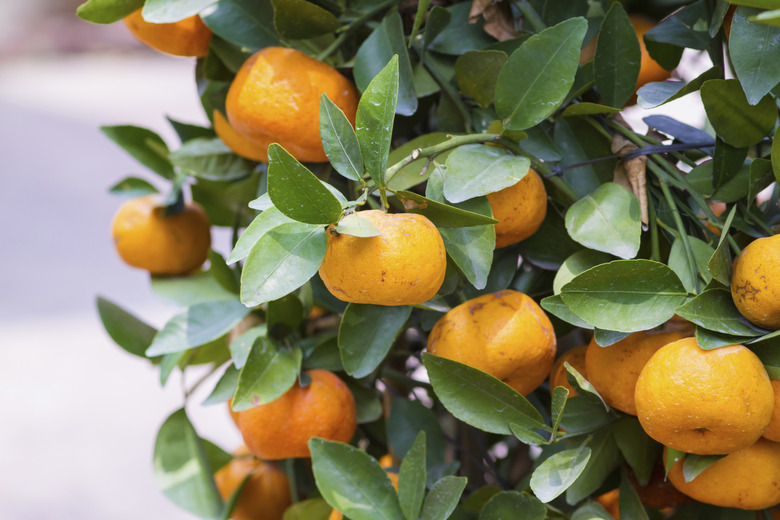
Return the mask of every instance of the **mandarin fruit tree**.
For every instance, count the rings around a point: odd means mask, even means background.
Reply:
[[[779,502],[780,270],[778,183],[780,176],[780,11],[776,2],[761,0],[498,0],[493,2],[446,0],[87,0],[77,11],[84,20],[129,29],[150,47],[192,62],[195,86],[206,124],[170,120],[178,141],[165,141],[155,130],[116,122],[102,131],[138,161],[138,170],[109,189],[120,198],[113,234],[120,259],[149,273],[150,289],[181,306],[170,320],[148,325],[118,303],[99,297],[96,306],[109,337],[129,354],[146,360],[165,386],[182,381],[181,406],[162,421],[154,448],[154,474],[159,488],[173,503],[201,519],[412,520],[769,518]],[[217,406],[246,447],[216,445],[200,436],[199,406]],[[210,241],[216,232],[232,239],[223,249]]]

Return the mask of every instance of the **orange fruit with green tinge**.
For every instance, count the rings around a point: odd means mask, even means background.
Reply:
[[[161,52],[177,56],[192,57],[203,57],[207,55],[212,35],[211,30],[204,24],[199,15],[195,15],[173,23],[151,23],[144,20],[141,8],[124,18],[124,22],[133,35],[139,40],[148,46]]]
[[[427,349],[432,354],[460,362],[492,375],[525,396],[538,387],[548,376],[556,354],[556,338],[550,320],[534,300],[521,292],[506,290],[495,293],[483,295],[468,301],[450,310],[436,324],[429,335]]]
[[[390,306],[419,304],[432,298],[443,284],[446,268],[446,253],[442,237],[434,224],[424,216],[411,213],[391,214],[376,210],[360,211],[356,216],[369,220],[378,230],[381,236],[371,237],[359,237],[337,234],[332,230],[328,233],[326,254],[319,270],[319,274],[328,290],[338,299],[349,302]]]
[[[547,209],[547,194],[541,177],[533,169],[529,169],[528,173],[517,183],[501,190],[487,195],[494,219],[499,222],[495,224],[496,240],[496,248],[501,248],[524,240],[532,235],[538,230],[545,218]]]
[[[198,268],[206,261],[211,244],[210,225],[208,218],[202,208],[195,203],[186,204],[183,210],[175,215],[165,216],[165,207],[161,196],[154,194],[127,200],[115,214],[112,224],[112,234],[116,250],[124,262],[131,266],[146,270],[155,275],[181,275],[186,274]]]
[[[298,160],[312,162],[323,162],[327,160],[320,138],[319,124],[320,98],[323,93],[342,110],[353,126],[359,97],[355,86],[335,69],[296,50],[282,47],[267,47],[254,54],[244,63],[231,84],[226,99],[226,114],[231,128],[259,149],[251,151],[263,161],[267,161],[267,146],[272,143],[278,143]]]
[[[638,419],[648,435],[662,444],[685,452],[706,455],[727,454],[751,445],[760,437],[771,418],[774,406],[774,393],[767,373],[762,363],[754,353],[742,345],[727,346],[711,350],[703,350],[697,344],[695,338],[685,338],[666,345],[655,353],[642,370],[636,385],[635,400]]]
[[[745,247],[735,261],[731,281],[731,292],[734,303],[741,314],[754,324],[772,330],[780,329],[780,260],[780,235],[775,235],[771,237],[756,239]]]
[[[569,391],[569,397],[578,395],[577,391],[569,384],[567,377],[567,370],[563,363],[567,362],[584,377],[587,379],[587,373],[585,363],[586,345],[582,345],[569,350],[561,355],[554,363],[550,372],[550,391],[552,392],[555,387],[561,386],[565,388]]]

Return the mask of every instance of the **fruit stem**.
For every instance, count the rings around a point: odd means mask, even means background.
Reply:
[[[386,0],[356,19],[344,30],[339,35],[330,45],[314,57],[319,61],[323,61],[336,51],[353,32],[363,24],[363,23],[372,18],[380,12],[396,4],[398,0]]]
[[[382,210],[386,213],[389,208],[389,204],[387,198],[387,191],[386,187],[382,186],[383,187],[379,187],[380,196],[382,205]]]
[[[696,262],[686,229],[685,228],[675,201],[667,183],[663,180],[659,178],[659,183],[664,196],[672,212],[672,215],[679,235],[684,247],[686,254],[688,266],[695,290],[697,294],[701,291],[698,265]]]
[[[522,13],[524,19],[529,22],[537,33],[542,31],[547,28],[547,27],[540,16],[530,4],[527,0],[521,0],[519,1],[513,1],[514,6]]]
[[[649,224],[651,236],[651,259],[660,262],[661,260],[659,241],[658,225],[658,221],[654,203],[652,198],[648,196],[648,206],[650,218],[649,219]]]

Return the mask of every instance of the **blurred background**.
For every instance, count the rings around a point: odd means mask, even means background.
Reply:
[[[193,518],[169,502],[157,489],[151,468],[154,438],[161,422],[182,404],[180,382],[173,376],[165,388],[159,388],[157,369],[117,348],[102,330],[94,303],[98,294],[118,303],[159,328],[175,310],[153,297],[145,273],[124,266],[114,252],[110,237],[110,221],[121,200],[107,193],[108,188],[127,175],[138,175],[154,182],[154,177],[99,132],[99,125],[135,124],[159,132],[173,148],[179,145],[164,116],[191,123],[206,124],[194,84],[194,60],[157,54],[137,43],[121,23],[102,27],[79,20],[74,13],[81,0],[3,0],[0,35],[0,232],[3,244],[0,265],[0,468],[0,516],[3,520],[168,518],[172,520]],[[188,411],[199,433],[230,451],[241,442],[224,406],[200,408],[197,397]],[[655,110],[701,128],[704,118],[695,95]],[[689,80],[707,68],[707,59],[688,54],[678,75]],[[641,129],[641,118],[649,113],[634,106],[626,118]],[[218,236],[215,248],[227,255],[227,241]]]

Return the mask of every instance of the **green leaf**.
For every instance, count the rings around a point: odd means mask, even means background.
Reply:
[[[196,138],[207,137],[215,137],[216,134],[212,128],[202,126],[183,122],[176,120],[170,117],[166,116],[166,119],[174,130],[182,143],[183,143]]]
[[[744,90],[748,103],[756,106],[780,81],[780,66],[776,57],[780,51],[780,27],[756,23],[748,18],[762,14],[759,9],[748,7],[738,7],[734,14],[728,43],[730,56],[738,79]],[[777,2],[773,7],[778,7]]]
[[[322,498],[310,498],[294,504],[287,508],[284,512],[282,520],[328,520],[333,508]]]
[[[420,516],[420,520],[444,520],[448,519],[456,507],[465,488],[467,481],[467,477],[445,476],[436,482],[432,487],[425,499]]]
[[[541,435],[530,429],[514,423],[510,423],[510,429],[513,435],[521,442],[530,446],[543,446],[550,443],[547,439]]]
[[[560,105],[573,84],[578,64],[580,49],[587,27],[586,19],[576,17],[565,21],[530,37],[511,55],[500,71],[495,89],[495,106],[500,117],[506,120],[505,127],[511,130],[522,130],[532,127],[552,114]]]
[[[455,203],[461,202],[475,197],[489,194],[514,185],[522,179],[528,172],[530,165],[530,160],[526,157],[514,155],[510,152],[501,148],[478,144],[460,146],[447,157],[446,166],[446,174],[444,180],[444,195],[448,201]]]
[[[639,259],[635,260],[619,260],[594,267],[576,277],[562,288],[561,297],[573,312],[594,327],[621,332],[632,332],[651,329],[670,319],[674,314],[677,307],[685,300],[687,293],[679,279],[670,268],[663,264],[649,260]]]
[[[385,186],[385,173],[391,142],[396,103],[398,98],[398,56],[393,56],[389,63],[372,79],[360,98],[356,115],[356,134],[359,143],[365,169],[379,187]]]
[[[600,28],[594,59],[594,76],[599,93],[606,104],[615,107],[622,107],[634,93],[640,68],[641,56],[640,47],[636,33],[624,9],[620,3],[613,3],[606,14]]]
[[[737,148],[725,143],[721,138],[716,138],[715,145],[715,149],[712,162],[712,178],[713,188],[717,189],[721,187],[738,175],[747,155],[748,148]]]
[[[180,148],[169,155],[170,161],[188,175],[214,181],[231,181],[246,177],[251,174],[255,166],[254,162],[236,155],[218,138],[197,138],[189,141]]]
[[[305,283],[316,274],[324,258],[327,245],[326,230],[320,226],[293,222],[278,226],[263,235],[250,252],[245,262],[241,278],[241,300],[245,305],[256,306],[285,296]]]
[[[649,520],[649,516],[638,495],[636,490],[629,479],[625,470],[621,471],[621,477],[619,489],[619,510],[621,517],[639,520]]]
[[[420,29],[425,18],[425,15],[432,0],[422,0],[418,2],[417,9],[415,16],[411,33],[409,37],[410,42],[414,41]]]
[[[381,233],[371,221],[362,217],[357,213],[352,213],[340,220],[335,230],[338,234],[344,234],[359,237],[372,237],[381,236]]]
[[[412,306],[391,307],[350,303],[345,310],[339,327],[338,342],[344,367],[348,374],[356,378],[361,378],[369,375],[379,366],[386,356],[411,314]]]
[[[156,297],[181,306],[186,306],[216,300],[230,300],[235,299],[235,295],[223,288],[209,272],[201,272],[194,275],[183,277],[172,277],[152,276],[151,281],[151,288]]]
[[[469,51],[459,56],[455,62],[455,73],[459,88],[461,92],[474,98],[480,106],[487,107],[493,102],[496,84],[500,70],[509,57],[504,52],[495,50],[486,50],[482,51]]]
[[[656,107],[682,97],[693,92],[698,91],[703,83],[708,80],[721,78],[724,72],[720,66],[714,66],[706,71],[696,78],[687,83],[676,81],[652,82],[641,87],[637,92],[639,106],[646,109]]]
[[[718,244],[713,254],[708,263],[708,268],[714,279],[720,282],[724,285],[729,286],[731,277],[731,259],[729,245],[727,238],[730,227],[736,212],[736,206],[733,206],[724,224]]]
[[[129,125],[100,127],[102,132],[140,163],[162,177],[168,179],[173,179],[174,174],[173,167],[168,158],[168,147],[160,136],[148,129]]]
[[[425,432],[426,438],[426,463],[429,468],[444,464],[446,442],[437,414],[417,400],[412,401],[401,397],[396,397],[392,402],[389,416],[386,422],[386,435],[393,452],[400,458],[405,458],[413,446],[419,432]]]
[[[747,198],[747,205],[749,211],[758,194],[770,185],[775,179],[773,172],[772,162],[767,159],[756,158],[751,161],[750,166],[749,188]]]
[[[578,275],[594,266],[609,262],[613,257],[607,254],[589,249],[582,249],[567,258],[558,270],[553,281],[553,291],[556,295],[560,293],[562,287]]]
[[[92,23],[109,24],[114,23],[122,19],[137,10],[142,8],[144,4],[144,0],[88,0],[77,7],[76,14],[81,18]]]
[[[589,501],[574,511],[571,516],[571,520],[614,520],[614,517],[599,503],[593,501]]]
[[[456,11],[459,6],[452,6],[448,9],[441,6],[434,6],[431,10],[427,18],[420,52],[420,63],[424,62],[425,52],[436,38],[448,27],[452,17],[452,11]]]
[[[268,173],[268,193],[275,206],[284,214],[294,220],[310,224],[327,224],[336,223],[341,215],[342,211],[341,203],[320,181],[315,175],[277,143],[269,145],[268,154],[269,158]]]
[[[687,454],[683,463],[683,474],[685,482],[687,483],[692,481],[711,465],[725,456],[726,455],[705,455]]]
[[[547,297],[540,301],[540,306],[547,312],[552,314],[558,318],[576,327],[587,329],[593,329],[593,327],[587,323],[578,316],[572,312],[570,308],[563,301],[559,293],[558,295]]]
[[[240,372],[232,362],[227,367],[209,395],[201,404],[204,406],[208,406],[223,403],[229,400],[235,393],[238,384],[238,380]]]
[[[562,118],[555,122],[554,129],[554,142],[562,157],[559,166],[564,167],[612,155],[608,142],[599,134],[592,131],[592,127],[584,120],[580,118]],[[563,171],[563,177],[566,182],[578,196],[582,197],[596,190],[603,184],[612,180],[616,160],[601,160],[597,162],[567,169]]]
[[[210,181],[199,178],[196,184],[191,185],[191,189],[193,200],[199,203],[205,210],[213,226],[220,226],[231,227],[237,224],[243,228],[249,224],[256,213],[247,209],[249,202],[257,197],[261,176],[261,172],[256,172],[245,179],[235,181],[223,182]]]
[[[216,518],[222,513],[223,503],[213,478],[213,470],[210,465],[204,445],[189,420],[184,409],[180,409],[169,416],[161,426],[155,441],[153,466],[156,483],[163,493],[178,506],[202,518]]]
[[[234,248],[227,259],[227,263],[234,263],[247,257],[254,245],[269,231],[282,224],[286,223],[295,222],[286,216],[273,206],[271,206],[256,217],[244,231],[236,242]]]
[[[392,85],[386,84],[382,88],[390,88],[378,99],[388,102],[388,106],[382,107],[371,102],[374,112],[388,111],[407,116],[413,115],[417,111],[418,101],[414,86],[414,75],[406,43],[402,19],[397,11],[391,11],[363,42],[355,55],[354,74],[356,85],[363,94],[373,90],[370,83],[395,59],[398,64],[390,66],[395,70],[395,79],[391,79]],[[386,132],[384,123],[378,130]]]
[[[743,336],[758,336],[763,334],[762,330],[751,323],[740,314],[733,302],[730,290],[726,288],[715,287],[704,291],[677,309],[677,314],[686,319],[700,326],[712,331],[727,334]]]
[[[347,385],[352,393],[356,403],[357,413],[356,418],[358,424],[364,424],[376,421],[383,415],[382,403],[376,389],[367,387],[352,380],[346,380]],[[336,347],[336,353],[338,356],[338,350]],[[316,367],[320,369],[325,367]]]
[[[698,346],[704,350],[710,350],[731,345],[740,344],[744,345],[756,337],[735,336],[711,331],[701,327],[696,328],[695,336]]]
[[[116,304],[102,297],[97,297],[97,308],[102,323],[107,333],[116,344],[129,353],[139,357],[146,357],[145,353],[158,331]]]
[[[762,99],[758,100],[754,106],[750,105],[738,80],[709,80],[702,85],[701,90],[702,102],[708,117],[719,137],[729,144],[735,147],[748,147],[757,143],[772,131],[777,117],[777,108],[771,96],[766,96]]]
[[[553,438],[558,430],[569,394],[569,390],[564,387],[555,387],[552,392],[551,405],[551,412],[552,430]]]
[[[134,198],[158,192],[157,188],[147,181],[137,177],[130,176],[123,179],[111,187],[109,191],[111,194],[124,196],[130,198]]]
[[[426,30],[423,45],[433,51],[444,54],[457,56],[471,50],[481,50],[496,41],[485,32],[483,18],[479,17],[473,24],[470,18],[470,4],[464,3],[459,3],[445,8],[437,6],[433,8],[426,25]],[[435,39],[431,37],[436,33]],[[443,14],[448,12],[448,16]]]
[[[340,27],[339,19],[330,12],[315,4],[304,0],[271,0],[274,8],[274,25],[279,35],[293,40],[308,39],[334,32]]]
[[[515,423],[533,429],[544,428],[542,417],[529,401],[510,387],[489,374],[458,362],[428,354],[423,354],[423,361],[436,394],[444,407],[457,418],[470,425],[488,432],[506,435],[511,434],[510,424]]]
[[[301,324],[310,310],[304,308],[304,305],[300,298],[294,294],[289,294],[281,298],[268,303],[266,313],[266,322],[267,328],[270,334],[275,337],[283,337],[295,331]]]
[[[708,31],[709,21],[707,7],[703,1],[697,1],[678,11],[645,33],[644,39],[651,56],[663,66],[668,69],[674,68],[672,63],[668,63],[656,56],[654,51],[661,50],[654,44],[663,43],[678,47],[686,47],[701,50],[707,49],[710,41]],[[681,53],[682,49],[677,50]]]
[[[426,436],[425,431],[419,431],[412,446],[406,454],[401,463],[398,482],[398,494],[400,505],[406,520],[417,520],[424,499],[426,487]]]
[[[224,335],[234,327],[251,311],[239,302],[234,300],[217,300],[195,304],[172,317],[157,334],[146,352],[147,357],[183,351],[203,345]]]
[[[577,392],[581,396],[592,401],[597,402],[603,406],[607,411],[609,407],[595,388],[584,376],[567,361],[563,364],[566,371],[566,378],[569,383]]]
[[[597,431],[615,421],[616,417],[614,413],[607,411],[602,403],[583,396],[579,395],[568,398],[561,421],[560,426],[564,430],[569,434],[584,434]]]
[[[589,496],[601,486],[604,481],[621,463],[620,454],[611,431],[607,430],[595,434],[584,443],[590,450],[591,455],[584,470],[574,483],[566,491],[566,501],[571,505],[576,503]]]
[[[213,250],[209,250],[209,262],[210,266],[208,271],[217,282],[226,290],[237,295],[239,292],[239,281],[238,274],[227,265],[224,258],[220,254]]]
[[[279,37],[276,32],[273,23],[273,8],[270,0],[220,0],[202,15],[203,22],[218,36],[235,45],[253,50],[257,50],[270,46],[279,45]]]
[[[428,163],[428,159],[424,157],[420,157],[406,165],[402,168],[389,180],[387,185],[390,190],[404,190],[414,186],[423,182],[429,177],[434,170]],[[395,149],[389,155],[388,163],[394,165],[402,161],[416,150],[445,142],[452,136],[443,132],[434,132],[417,137]],[[445,161],[450,152],[445,152],[437,156],[438,160]]]
[[[535,497],[515,491],[502,491],[494,495],[484,506],[480,512],[478,520],[543,520],[546,518],[547,508],[540,500]]]
[[[579,102],[568,105],[561,114],[561,117],[566,117],[599,114],[607,114],[618,113],[622,109],[609,106],[588,102]]]
[[[689,266],[687,256],[682,239],[676,238],[669,254],[668,266],[675,272],[687,291],[693,293],[696,289],[696,283],[693,277],[698,277],[697,272],[691,273]],[[705,284],[710,281],[708,266],[709,261],[715,251],[709,244],[695,237],[688,236],[688,241],[692,249],[697,268],[706,275]]]
[[[373,458],[364,452],[346,444],[316,438],[312,438],[309,442],[312,458],[312,467],[317,487],[327,502],[352,520],[403,520],[403,516],[396,493],[386,473]]]
[[[195,15],[210,5],[216,3],[217,0],[146,0],[143,9],[143,16],[146,21],[152,23],[173,23]]]
[[[394,193],[403,204],[407,212],[419,214],[426,216],[435,225],[440,228],[455,228],[477,226],[491,224],[495,224],[497,221],[490,217],[477,213],[460,209],[454,206],[438,202],[409,191],[399,191]]]
[[[295,383],[299,373],[302,357],[299,348],[292,351],[280,347],[268,337],[260,336],[255,340],[245,364],[241,370],[235,396],[231,406],[233,410],[239,412],[261,405],[270,403],[288,391]]]
[[[350,180],[362,182],[363,168],[363,162],[358,141],[354,129],[342,110],[329,99],[325,93],[321,96],[319,125],[321,138],[325,153],[333,166],[341,175]]]
[[[638,483],[643,486],[647,485],[651,477],[656,462],[662,451],[662,446],[647,435],[638,420],[634,417],[624,417],[613,426],[613,432],[618,448],[636,476]]]
[[[763,11],[754,16],[748,18],[749,21],[768,25],[777,27],[780,26],[780,9],[774,9],[770,11]],[[776,8],[777,4],[772,4],[771,5]]]
[[[584,471],[591,456],[591,450],[582,443],[578,448],[565,450],[554,454],[539,465],[534,471],[530,480],[530,487],[539,500],[544,503],[548,503],[566,491]]]
[[[568,232],[573,239],[586,247],[627,259],[633,258],[639,250],[641,235],[641,225],[639,203],[635,195],[615,183],[605,183],[591,194],[587,195],[575,203],[567,210],[565,219]]]

